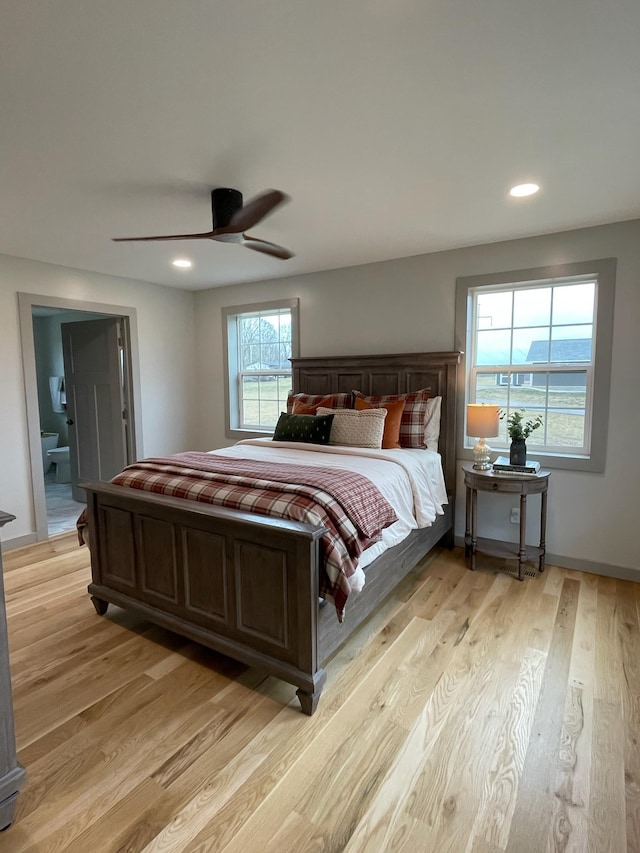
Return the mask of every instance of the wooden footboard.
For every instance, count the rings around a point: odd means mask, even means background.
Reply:
[[[108,602],[118,605],[244,663],[262,668],[297,687],[302,709],[310,715],[315,708],[326,676],[318,663],[318,578],[319,540],[325,528],[264,517],[122,488],[105,483],[87,484],[87,510],[91,541],[92,584],[88,587],[98,613],[105,613]]]

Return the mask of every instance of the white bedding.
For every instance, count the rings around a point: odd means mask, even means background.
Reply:
[[[211,451],[214,455],[310,465],[329,466],[358,472],[369,478],[395,510],[398,520],[383,531],[381,540],[363,552],[360,557],[357,571],[350,579],[352,589],[358,591],[364,584],[364,568],[386,550],[400,542],[415,528],[429,526],[438,516],[443,514],[442,506],[448,502],[440,455],[436,452],[424,449],[371,449],[337,446],[304,444],[296,442],[275,442],[269,438],[243,440],[230,447]]]

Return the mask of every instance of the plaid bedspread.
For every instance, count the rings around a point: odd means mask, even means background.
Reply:
[[[204,502],[248,512],[305,522],[326,527],[327,531],[321,538],[321,559],[320,591],[322,596],[334,601],[338,617],[342,621],[350,588],[348,579],[355,571],[358,559],[364,549],[379,539],[383,529],[396,521],[395,511],[369,479],[358,473],[327,467],[277,463],[224,457],[206,453],[189,452],[166,457],[144,459],[129,466],[111,481],[115,484],[171,496]]]

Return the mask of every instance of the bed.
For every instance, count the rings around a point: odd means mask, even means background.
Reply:
[[[326,677],[323,667],[334,652],[377,607],[416,564],[438,543],[453,545],[453,509],[455,505],[455,392],[459,351],[354,357],[302,358],[292,359],[292,390],[318,396],[358,390],[367,395],[401,394],[429,387],[432,397],[442,396],[439,450],[449,500],[431,525],[413,530],[403,541],[382,553],[366,567],[363,590],[350,595],[344,621],[338,621],[334,607],[323,605],[319,587],[322,527],[123,487],[104,482],[87,484],[87,523],[90,531],[92,581],[87,589],[99,616],[106,614],[109,602],[134,612],[156,624],[295,685],[302,710],[310,716],[315,711]]]

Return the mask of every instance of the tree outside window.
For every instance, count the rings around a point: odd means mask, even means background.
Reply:
[[[272,432],[281,411],[285,410],[287,397],[291,387],[291,359],[297,352],[297,319],[298,313],[297,300],[288,300],[284,303],[269,303],[258,306],[228,309],[223,312],[228,368],[227,393],[229,401],[228,414],[228,433],[237,430],[259,432]]]

